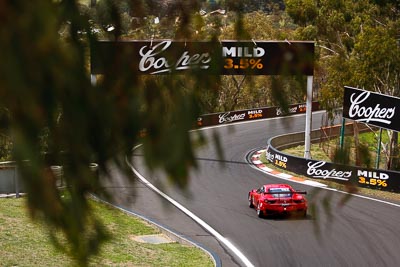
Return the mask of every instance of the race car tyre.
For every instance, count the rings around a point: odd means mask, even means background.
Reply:
[[[257,207],[256,211],[257,209],[257,214],[259,218],[262,218],[263,216],[263,212],[261,211],[261,207],[260,206],[262,205],[258,204]]]
[[[251,197],[250,193],[248,197],[249,205],[250,208],[254,208],[252,196]]]

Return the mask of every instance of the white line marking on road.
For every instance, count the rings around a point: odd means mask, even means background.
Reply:
[[[393,203],[391,202],[378,199],[377,199],[370,197],[357,194],[351,193],[344,191],[339,190],[327,187],[324,188],[324,189],[341,193],[348,195],[350,195],[356,197],[373,201],[392,206],[400,208],[400,204]]]
[[[164,193],[152,184],[134,168],[130,162],[126,158],[126,162],[131,169],[134,173],[144,184],[164,198],[191,218],[219,240],[227,247],[244,263],[246,267],[254,267],[254,266],[241,251],[228,240],[217,231],[196,215],[192,212],[176,201]],[[138,146],[133,149],[139,148]]]

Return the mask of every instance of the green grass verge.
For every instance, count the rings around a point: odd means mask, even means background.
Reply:
[[[184,245],[179,243],[155,244],[140,243],[133,240],[135,236],[161,233],[158,229],[139,219],[102,203],[92,200],[91,203],[96,213],[102,220],[105,226],[112,235],[112,239],[103,246],[99,255],[92,258],[89,266],[213,266],[213,262],[208,255],[198,248]],[[25,198],[1,198],[0,203],[0,266],[74,266],[74,262],[66,255],[55,249],[49,239],[45,228],[39,223],[32,222],[27,214]]]

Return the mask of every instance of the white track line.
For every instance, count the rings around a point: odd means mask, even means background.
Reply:
[[[243,262],[245,266],[250,267],[255,267],[240,250],[235,246],[227,239],[218,232],[204,221],[192,212],[176,201],[164,193],[152,184],[135,169],[130,162],[126,158],[126,162],[136,176],[148,187],[168,201],[187,215],[220,241],[227,247]],[[138,147],[134,148],[135,149]]]

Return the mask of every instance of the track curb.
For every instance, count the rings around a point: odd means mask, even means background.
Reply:
[[[310,180],[309,180],[289,174],[267,167],[260,159],[261,153],[265,153],[266,149],[259,149],[261,150],[256,150],[250,157],[251,162],[252,162],[255,167],[263,172],[274,176],[282,179],[289,180],[294,182],[316,187],[327,187],[327,185],[325,184]]]

